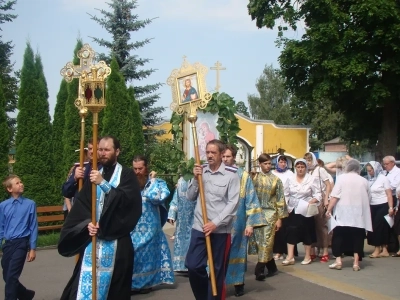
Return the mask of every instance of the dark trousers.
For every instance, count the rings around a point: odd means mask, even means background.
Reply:
[[[27,255],[28,250],[29,246],[29,238],[20,238],[18,239],[10,240],[6,241],[2,248],[3,252],[3,256],[1,262],[2,267],[3,271],[3,278],[5,282],[5,300],[11,300],[24,299],[26,294],[27,290],[19,281],[19,278],[22,272]]]
[[[210,235],[214,267],[217,289],[217,296],[212,296],[211,286],[207,272],[207,253],[204,233],[196,230],[192,229],[190,243],[185,262],[187,268],[191,287],[196,300],[224,300],[226,296],[225,279],[228,264],[231,241],[231,234],[219,234],[215,233]]]

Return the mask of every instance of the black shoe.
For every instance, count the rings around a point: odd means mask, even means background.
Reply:
[[[278,270],[274,259],[271,260],[266,263],[266,267],[268,271],[267,275],[265,276],[267,277],[271,277],[277,274]]]
[[[271,277],[277,274],[278,273],[278,269],[274,269],[276,270],[268,270],[268,272],[266,276],[267,277]]]
[[[256,275],[256,280],[259,281],[264,281],[266,277],[266,275],[262,273],[263,274]]]
[[[235,287],[235,294],[233,294],[237,297],[243,296],[244,294],[244,284],[240,284],[242,285],[237,285],[233,286]]]
[[[262,263],[258,262],[256,265],[255,270],[256,280],[259,281],[263,281],[266,277],[264,271],[266,267],[266,263]]]
[[[33,299],[35,295],[35,291],[31,290],[28,290],[28,288],[24,294],[23,298],[18,298],[21,300],[31,300]]]
[[[145,289],[140,289],[139,292],[141,294],[147,294],[151,292],[152,292],[153,289],[151,288],[147,288]]]

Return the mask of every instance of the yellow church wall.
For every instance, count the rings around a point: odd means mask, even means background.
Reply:
[[[167,121],[165,121],[152,127],[152,129],[157,130],[164,130],[165,133],[162,135],[156,137],[160,140],[173,139],[173,135],[170,133],[171,127],[171,123]]]
[[[308,137],[310,127],[306,126],[286,125],[276,125],[273,121],[267,120],[253,120],[242,115],[236,114],[241,130],[237,136],[241,138],[254,148],[252,157],[256,157],[263,152],[272,153],[276,153],[277,148],[281,148],[285,149],[285,153],[297,157],[301,157],[309,150],[309,142]],[[168,120],[153,127],[155,129],[167,132],[158,139],[170,139],[174,138],[170,132],[171,126]],[[261,139],[257,144],[257,138]]]
[[[238,135],[250,144],[250,146],[254,147],[254,156],[258,156],[261,152],[272,153],[276,153],[277,149],[281,148],[285,149],[285,153],[289,154],[295,157],[302,157],[309,149],[308,139],[310,127],[306,126],[286,125],[276,125],[273,121],[267,120],[253,120],[242,115],[236,114],[241,130]],[[262,131],[262,140],[261,147],[257,147],[257,138]],[[263,128],[257,131],[257,126]]]

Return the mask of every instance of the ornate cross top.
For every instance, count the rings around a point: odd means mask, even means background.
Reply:
[[[75,78],[79,78],[79,97],[82,96],[81,79],[81,75],[85,72],[89,73],[91,67],[94,63],[95,57],[95,51],[91,48],[89,44],[84,44],[82,48],[78,51],[77,56],[80,60],[80,65],[75,65],[71,62],[69,62],[61,69],[60,73],[64,78],[67,82],[71,82]]]
[[[220,71],[222,70],[226,70],[226,68],[221,66],[223,65],[218,61],[215,63],[215,67],[211,67],[210,69],[212,70],[216,70],[216,85],[215,89],[218,93],[219,92],[220,84]]]

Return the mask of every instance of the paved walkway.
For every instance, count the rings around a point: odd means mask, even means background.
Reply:
[[[342,271],[329,270],[327,264],[316,263],[306,266],[300,266],[300,258],[296,265],[288,267],[283,267],[278,264],[280,271],[278,275],[261,282],[255,281],[253,273],[256,260],[256,256],[250,256],[248,266],[245,289],[246,293],[241,299],[245,300],[278,299],[294,299],[299,300],[306,299],[343,300],[368,299],[380,300],[399,299],[400,291],[400,258],[386,258],[374,259],[366,258],[362,264],[362,271],[353,273],[351,266],[351,261],[348,257],[344,261],[345,267]],[[61,293],[72,273],[74,265],[74,258],[66,258],[59,256],[56,249],[38,250],[36,262],[26,263],[20,281],[29,288],[37,290],[35,299],[42,300],[54,300],[59,299]],[[157,287],[154,292],[144,295],[133,295],[131,299],[159,299],[194,300],[187,277],[177,275],[175,285]],[[172,235],[174,229],[169,224],[164,227],[167,235]],[[4,282],[0,280],[0,299],[3,299]],[[233,294],[233,290],[231,286],[228,290],[228,299],[236,299]]]

